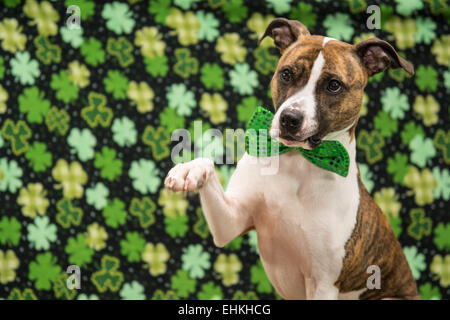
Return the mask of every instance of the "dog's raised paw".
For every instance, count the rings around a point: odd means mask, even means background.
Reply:
[[[169,171],[166,178],[164,183],[166,188],[173,191],[192,191],[201,188],[206,182],[208,178],[210,173],[214,170],[214,165],[212,161],[208,159],[199,158],[189,162],[181,164],[178,164]]]

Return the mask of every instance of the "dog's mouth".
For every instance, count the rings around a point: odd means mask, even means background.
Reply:
[[[317,147],[322,143],[322,139],[317,135],[314,135],[304,139],[299,138],[295,136],[293,136],[289,134],[283,134],[277,139],[285,145],[290,147],[294,147],[297,146],[302,147],[306,149],[313,149]]]

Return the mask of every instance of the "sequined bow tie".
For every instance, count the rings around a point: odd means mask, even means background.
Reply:
[[[270,137],[269,132],[274,114],[268,110],[261,107],[257,107],[246,127],[246,149],[247,153],[253,156],[270,156],[285,153],[293,149],[297,149],[303,156],[306,159],[315,165],[321,168],[335,173],[344,177],[348,175],[349,161],[349,156],[347,151],[343,145],[338,141],[332,140],[325,140],[319,146],[312,150],[304,149],[300,147],[288,147]]]

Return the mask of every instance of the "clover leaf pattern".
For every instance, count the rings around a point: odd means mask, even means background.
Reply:
[[[416,73],[412,78],[401,69],[385,71],[370,78],[365,92],[356,134],[357,156],[362,181],[386,216],[402,246],[423,299],[450,299],[450,223],[448,211],[450,196],[450,137],[449,124],[450,64],[449,5],[444,1],[410,0],[392,0],[381,3],[381,29],[367,30],[363,21],[369,1],[266,0],[262,1],[226,0],[67,0],[61,1],[39,0],[5,1],[0,6],[0,299],[280,299],[266,275],[258,254],[257,236],[254,231],[235,239],[223,248],[215,248],[197,196],[170,192],[163,187],[163,179],[173,164],[171,134],[180,127],[194,133],[194,121],[202,120],[203,136],[192,137],[193,149],[175,160],[191,159],[196,149],[214,147],[221,152],[230,147],[223,142],[211,144],[206,129],[243,128],[257,106],[272,106],[269,84],[280,56],[269,36],[258,47],[257,42],[274,16],[300,20],[314,34],[326,35],[352,44],[374,37],[389,41],[403,57],[413,63]],[[73,263],[81,268],[82,290],[71,290],[66,287],[67,267]],[[67,6],[78,5],[81,13],[81,27],[66,26]],[[225,187],[235,167],[230,165],[218,165],[216,172]]]

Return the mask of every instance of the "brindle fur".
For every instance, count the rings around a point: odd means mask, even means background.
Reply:
[[[340,276],[335,284],[339,288],[340,292],[347,292],[367,288],[366,280],[370,274],[365,273],[370,265],[377,265],[380,269],[381,284],[379,289],[366,290],[360,297],[360,299],[380,299],[387,298],[410,299],[420,299],[417,289],[416,284],[403,251],[386,217],[367,191],[362,183],[358,172],[358,181],[360,193],[360,199],[355,228],[350,238],[346,244],[346,255],[344,259],[343,268]]]

